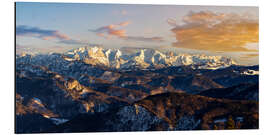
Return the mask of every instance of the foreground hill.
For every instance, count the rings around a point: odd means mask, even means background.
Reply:
[[[224,98],[238,100],[254,100],[258,101],[259,99],[259,85],[258,83],[254,84],[247,83],[243,83],[232,87],[216,89],[211,89],[200,92],[199,95],[200,95],[217,98]]]
[[[149,131],[164,130],[188,130],[201,129],[205,130],[214,129],[258,129],[258,102],[252,101],[245,101],[225,100],[205,97],[197,95],[193,95],[182,93],[171,93],[165,93],[149,96],[141,100],[134,103],[134,104],[118,108],[115,108],[107,113],[100,113],[92,115],[81,115],[65,123],[59,125],[51,130],[57,132],[86,132],[109,131],[144,131],[151,130]],[[94,124],[93,121],[97,121]]]

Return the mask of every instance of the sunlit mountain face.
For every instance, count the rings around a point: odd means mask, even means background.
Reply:
[[[16,124],[15,133],[42,133],[87,132],[153,131],[198,130],[249,129],[258,129],[259,84],[258,45],[258,7],[197,6],[155,5],[140,5],[110,4],[42,3],[18,2],[16,6],[16,71],[15,92],[16,112],[15,116]]]

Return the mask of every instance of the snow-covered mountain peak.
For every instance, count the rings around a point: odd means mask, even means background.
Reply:
[[[75,61],[79,60],[85,62],[86,64],[97,65],[102,66],[106,68],[125,69],[131,69],[135,68],[142,69],[159,68],[172,66],[176,66],[189,65],[197,67],[195,68],[212,69],[224,68],[232,65],[236,65],[236,62],[230,58],[222,56],[209,56],[202,54],[186,54],[171,52],[162,52],[158,50],[152,49],[146,48],[148,49],[142,48],[143,49],[136,48],[137,51],[133,52],[129,52],[124,50],[116,49],[105,49],[98,46],[92,47],[81,47],[67,52],[62,54],[64,58],[64,60],[69,61]]]

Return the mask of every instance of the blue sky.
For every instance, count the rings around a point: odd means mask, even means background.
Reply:
[[[177,51],[187,53],[204,53],[210,55],[219,55],[230,56],[243,63],[258,63],[258,7],[227,7],[205,6],[180,6],[172,5],[168,6],[148,5],[132,5],[110,4],[98,4],[82,3],[78,4],[72,3],[40,3],[16,2],[16,32],[17,30],[16,41],[17,45],[25,47],[43,48],[64,48],[79,47],[88,44],[100,44],[108,48],[131,47],[146,47]],[[233,40],[234,42],[228,41]]]

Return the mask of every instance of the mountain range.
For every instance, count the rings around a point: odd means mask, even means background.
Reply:
[[[152,49],[137,49],[132,51],[124,49],[105,49],[101,47],[83,47],[63,53],[37,54],[30,54],[16,55],[16,133],[73,132],[120,131],[190,130],[207,129],[231,129],[230,125],[233,120],[234,128],[243,129],[258,128],[258,111],[259,91],[258,87],[259,69],[258,65],[250,66],[238,65],[230,58],[219,56],[214,56],[183,54],[178,54],[171,52],[162,52]]]

